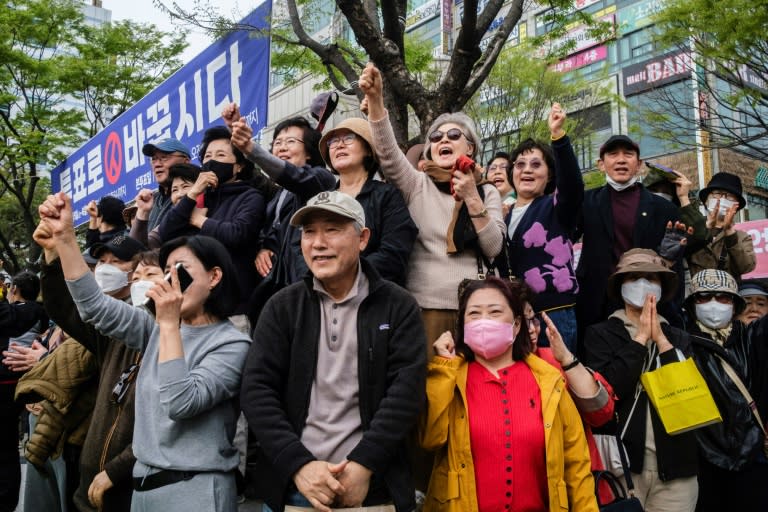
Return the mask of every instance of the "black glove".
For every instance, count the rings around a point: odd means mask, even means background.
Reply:
[[[673,225],[672,222],[669,222],[665,231],[665,234],[659,246],[658,252],[661,257],[669,261],[674,262],[678,261],[682,256],[688,241],[690,234],[686,228],[685,224],[678,222]]]

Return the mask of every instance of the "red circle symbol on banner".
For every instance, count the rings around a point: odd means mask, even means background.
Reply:
[[[108,182],[113,185],[119,180],[123,164],[123,150],[122,143],[118,134],[113,131],[108,134],[105,144],[103,155],[103,164],[104,172]]]

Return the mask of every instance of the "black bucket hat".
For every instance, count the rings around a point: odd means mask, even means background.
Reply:
[[[740,178],[733,174],[725,172],[717,172],[712,178],[706,187],[701,189],[699,193],[699,198],[702,203],[706,204],[707,196],[714,190],[722,190],[730,193],[738,197],[739,210],[743,209],[747,204],[742,192],[742,184]]]

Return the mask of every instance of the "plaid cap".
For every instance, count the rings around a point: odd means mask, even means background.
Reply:
[[[745,304],[743,299],[739,294],[738,285],[734,277],[722,270],[714,269],[705,269],[695,274],[691,279],[691,287],[690,292],[685,300],[687,304],[691,302],[694,296],[698,293],[728,293],[734,297],[734,303],[739,311]]]

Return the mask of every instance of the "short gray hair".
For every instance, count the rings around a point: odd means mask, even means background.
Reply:
[[[433,132],[443,125],[449,123],[455,124],[461,127],[464,134],[468,141],[473,147],[472,154],[472,158],[476,159],[480,144],[480,138],[477,133],[474,121],[468,115],[463,112],[457,112],[453,113],[444,113],[437,117],[432,123],[429,128],[425,142],[423,153],[426,159],[431,159],[431,144],[428,137]]]

